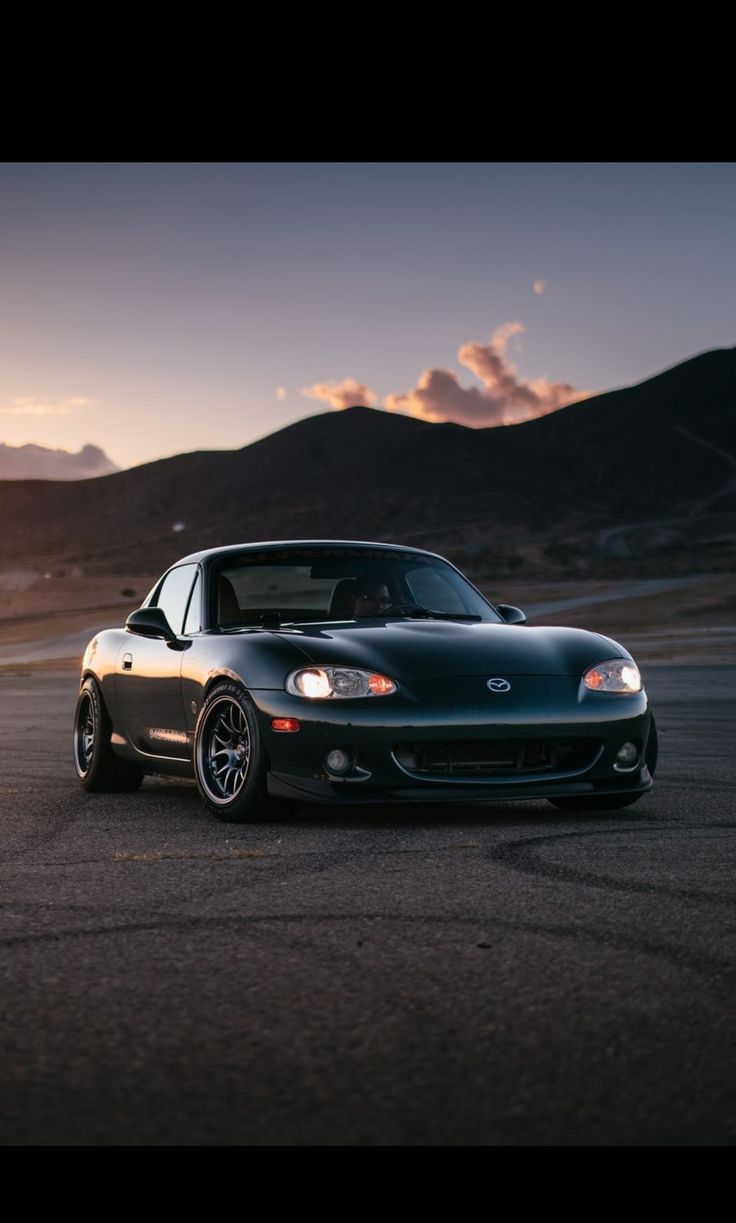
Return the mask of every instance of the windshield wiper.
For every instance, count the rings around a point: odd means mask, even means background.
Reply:
[[[415,603],[404,603],[390,606],[380,615],[389,616],[394,614],[408,617],[427,618],[442,620],[448,620],[463,619],[477,621],[482,621],[482,616],[474,614],[459,612],[445,612],[435,611]]]
[[[277,629],[282,626],[282,617],[280,612],[276,610],[269,610],[258,615],[241,621],[233,622],[229,622],[220,625],[220,631],[229,632],[234,632],[241,631],[245,628],[256,628]]]
[[[280,611],[276,610],[268,610],[261,615],[259,621],[262,627],[269,629],[277,629],[281,627],[282,623],[282,617]]]

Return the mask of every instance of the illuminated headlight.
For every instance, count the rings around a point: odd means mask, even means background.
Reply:
[[[591,690],[613,693],[638,693],[642,689],[641,676],[636,665],[631,659],[615,659],[599,663],[589,669],[584,673],[583,680],[585,687]]]
[[[339,667],[314,668],[301,669],[290,674],[286,681],[286,691],[291,694],[312,699],[369,697],[390,695],[396,691],[396,683],[384,675],[365,670]]]

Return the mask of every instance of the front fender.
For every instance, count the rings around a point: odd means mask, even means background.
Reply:
[[[239,683],[247,689],[266,689],[283,691],[286,674],[298,666],[310,663],[308,655],[295,643],[267,630],[245,630],[231,634],[204,634],[193,637],[191,646],[183,656],[181,674],[182,690],[188,730],[194,730],[199,711],[210,689],[219,681],[225,679]]]
[[[121,650],[129,638],[123,629],[110,629],[99,632],[91,639],[86,648],[83,656],[80,685],[88,677],[95,678],[102,692],[104,702],[112,723],[116,728],[119,724],[120,714],[116,688],[116,663]]]

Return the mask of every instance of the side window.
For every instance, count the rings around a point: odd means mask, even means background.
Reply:
[[[201,572],[198,570],[190,600],[183,631],[185,635],[201,631]]]
[[[188,598],[197,570],[195,563],[174,568],[167,574],[159,591],[155,604],[162,609],[171,628],[177,635],[182,633],[184,619]]]

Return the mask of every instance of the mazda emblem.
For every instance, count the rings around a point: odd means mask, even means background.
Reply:
[[[491,678],[487,680],[487,685],[490,690],[494,692],[508,692],[512,686],[508,680],[501,678]]]

